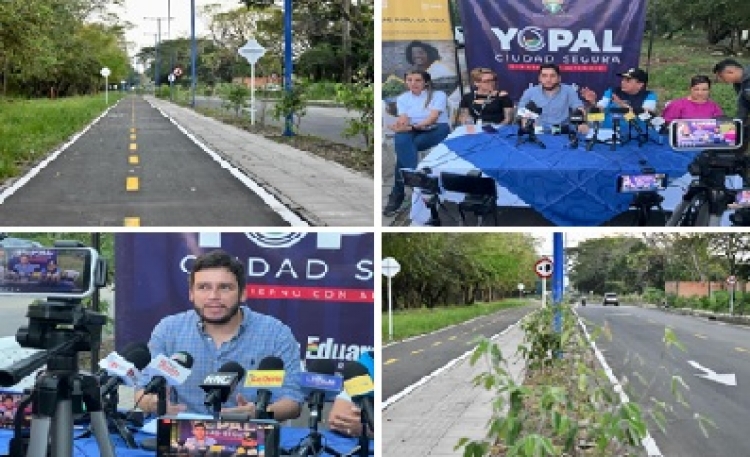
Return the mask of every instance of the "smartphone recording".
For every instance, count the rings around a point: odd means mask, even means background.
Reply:
[[[670,144],[674,150],[737,149],[742,145],[742,122],[736,119],[681,119],[673,121],[670,125]]]
[[[23,295],[66,298],[81,298],[91,295],[96,288],[94,271],[97,261],[97,252],[90,248],[67,247],[63,248],[0,248],[0,295]]]
[[[642,174],[622,175],[618,176],[617,185],[617,189],[618,193],[656,192],[665,190],[667,186],[667,176],[663,173],[644,173]]]

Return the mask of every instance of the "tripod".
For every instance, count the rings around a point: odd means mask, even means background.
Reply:
[[[538,139],[535,129],[535,123],[533,119],[526,123],[528,124],[524,127],[520,125],[517,134],[518,138],[516,142],[516,148],[525,143],[531,143],[535,144],[544,149],[546,149],[546,145],[542,141]]]
[[[309,425],[310,431],[307,437],[298,445],[290,451],[291,455],[300,457],[307,456],[316,456],[324,452],[335,457],[343,457],[342,454],[322,443],[322,435],[318,429],[318,424],[322,414],[323,405],[325,400],[325,393],[321,391],[316,391],[311,394],[308,402],[308,406],[310,411]]]
[[[664,198],[656,192],[638,192],[635,196],[633,201],[630,206],[636,210],[636,217],[634,225],[641,226],[647,226],[650,219],[654,208],[657,208],[664,215],[664,211],[661,205],[664,200]]]
[[[78,374],[76,367],[71,368],[70,361],[61,358],[58,365],[54,359],[50,359],[47,372],[40,376],[32,392],[33,416],[27,457],[46,457],[51,449],[50,455],[57,457],[73,457],[73,414],[82,412],[81,399],[90,416],[92,430],[97,442],[102,457],[114,457],[114,448],[108,437],[107,420],[102,408],[98,381],[91,375]],[[73,360],[77,360],[77,356],[73,355]]]
[[[38,377],[29,397],[23,402],[32,404],[32,416],[30,437],[26,441],[21,434],[20,420],[17,414],[15,433],[11,446],[11,457],[46,457],[50,455],[57,457],[73,457],[73,415],[82,413],[85,407],[90,416],[92,430],[102,456],[114,457],[114,448],[108,437],[107,420],[103,410],[99,382],[93,375],[79,373],[78,351],[90,351],[93,345],[98,346],[101,340],[101,330],[106,321],[106,316],[83,309],[80,303],[67,301],[47,302],[29,306],[27,315],[30,319],[28,327],[21,327],[15,337],[21,346],[48,349],[47,353],[20,362],[7,369],[3,376],[12,381],[30,374],[46,362],[48,369]]]

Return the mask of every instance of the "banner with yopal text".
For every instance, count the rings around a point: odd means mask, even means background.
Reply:
[[[148,341],[153,327],[165,316],[193,308],[188,298],[188,274],[195,258],[203,253],[220,248],[241,260],[246,270],[246,304],[255,311],[275,316],[290,327],[300,345],[301,359],[324,358],[338,360],[356,360],[362,352],[373,349],[374,338],[374,254],[372,233],[118,233],[115,238],[116,344],[119,349],[128,343]]]
[[[600,95],[607,87],[619,85],[616,74],[638,65],[645,22],[646,0],[531,0],[510,2],[497,0],[459,0],[459,7],[464,31],[466,59],[469,68],[490,67],[499,73],[498,87],[509,92],[513,100],[519,100],[524,90],[538,81],[539,64],[552,63],[561,66],[563,82],[593,89]]]
[[[458,87],[458,75],[456,69],[456,55],[453,28],[451,22],[448,0],[382,0],[382,93],[391,114],[395,114],[395,98],[406,90],[404,79],[405,73],[411,70],[424,70],[431,74],[434,89],[443,91],[448,95],[455,93]]]

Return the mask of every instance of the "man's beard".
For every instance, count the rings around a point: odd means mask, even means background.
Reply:
[[[201,319],[202,323],[215,324],[225,324],[229,322],[239,311],[242,302],[238,302],[230,308],[228,313],[224,317],[216,319],[210,319],[206,318],[206,317],[201,309],[194,305],[194,309]]]

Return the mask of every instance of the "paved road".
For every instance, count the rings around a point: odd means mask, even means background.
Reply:
[[[345,108],[334,106],[307,106],[307,113],[302,119],[300,125],[300,133],[310,135],[321,137],[333,142],[345,144],[355,147],[364,149],[366,146],[363,139],[360,135],[350,138],[343,137],[341,134],[346,127],[346,120],[356,117],[353,112],[349,112]],[[222,100],[217,97],[196,96],[196,105],[217,108],[221,108],[222,104]],[[266,119],[266,124],[282,127],[284,122],[274,120],[271,115],[273,107],[273,103],[269,103],[267,110]]]
[[[137,225],[158,226],[274,226],[289,225],[257,195],[192,141],[167,119],[140,97],[131,96],[124,99],[33,178],[7,198],[0,206],[0,221],[9,226],[107,226]]]
[[[470,350],[474,347],[476,338],[480,336],[491,338],[536,308],[531,305],[525,307],[509,309],[436,332],[387,346],[382,349],[383,367],[383,380],[382,397],[384,401]]]
[[[612,342],[599,341],[606,359],[619,379],[625,376],[630,380],[631,400],[646,399],[654,397],[675,405],[676,415],[668,419],[667,434],[663,434],[654,426],[650,427],[650,432],[664,456],[734,456],[747,455],[747,425],[750,420],[750,329],[728,325],[700,318],[668,314],[658,310],[626,306],[604,308],[598,305],[577,308],[580,315],[599,325],[607,322],[613,334]],[[737,386],[727,386],[695,375],[702,372],[689,365],[689,359],[721,374],[735,373],[737,378]],[[691,409],[687,410],[675,402],[670,392],[672,374],[680,376],[690,387],[685,397]],[[673,351],[672,356],[665,354],[662,340],[666,326],[672,328],[687,348],[687,353]],[[693,416],[696,411],[716,422],[717,429],[710,429],[708,439],[703,436]],[[648,390],[636,380],[635,371],[652,384]]]

